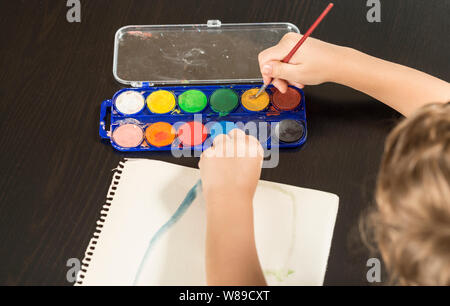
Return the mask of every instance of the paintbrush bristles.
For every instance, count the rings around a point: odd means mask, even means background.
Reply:
[[[265,92],[265,90],[267,87],[267,85],[263,84],[255,95],[250,97],[251,99],[255,99],[259,97],[264,90]]]

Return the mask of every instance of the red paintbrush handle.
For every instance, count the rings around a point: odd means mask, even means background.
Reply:
[[[290,52],[282,61],[283,63],[287,63],[290,61],[293,56],[304,42],[321,22],[333,7],[335,5],[331,2],[327,7],[314,23],[303,36],[300,40]]]

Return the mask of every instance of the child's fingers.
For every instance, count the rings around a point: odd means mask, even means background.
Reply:
[[[302,89],[306,86],[302,84],[294,81],[289,81],[288,83],[291,85],[296,87]]]
[[[294,81],[298,78],[299,70],[298,72],[299,68],[298,65],[285,63],[278,61],[273,61],[266,63],[263,67],[263,74],[267,76],[269,76],[273,78],[277,78],[289,81]]]
[[[201,153],[200,160],[198,165],[200,170],[204,159],[212,157],[215,155],[215,149],[212,145],[211,147]]]
[[[294,33],[286,33],[277,45],[271,47],[266,49],[259,53],[258,58],[261,71],[264,64],[271,61],[280,61],[285,58],[288,53],[290,52],[297,42],[301,39],[302,35]]]
[[[258,58],[259,63],[261,72],[262,72],[263,68],[263,67],[267,62],[274,61],[280,61],[286,56],[286,52],[283,47],[279,45],[275,45],[259,53]]]
[[[264,84],[267,85],[269,85],[271,83],[272,79],[271,77],[266,75],[262,75]]]
[[[212,157],[262,157],[264,153],[263,149],[259,141],[253,136],[246,135],[241,129],[236,128],[230,131],[228,135],[224,134],[219,135],[215,138],[213,142],[213,146],[203,152],[200,158],[199,168],[201,168],[204,159]]]
[[[236,128],[232,130],[231,130],[228,135],[229,135],[231,141],[229,143],[230,147],[228,149],[231,155],[232,154],[234,158],[235,157],[243,157],[246,155],[247,139],[246,140],[247,135],[240,129]]]
[[[286,93],[288,86],[287,82],[285,80],[279,79],[274,79],[273,84],[280,92],[285,93]]]
[[[228,135],[224,134],[219,134],[221,135],[216,136],[213,141],[213,147],[216,149],[218,149],[224,146],[224,144],[226,144],[230,138]]]
[[[282,92],[285,92],[285,88],[287,89],[287,86],[288,84],[302,89],[306,86],[296,81],[288,81],[285,87],[285,83],[286,83],[285,81],[280,79],[276,79],[275,80],[271,77],[262,75],[264,76],[263,77],[264,84],[268,85],[270,82],[274,83],[275,87],[277,87],[279,90],[281,87]],[[277,80],[279,81],[276,82],[276,80]]]
[[[241,136],[245,137],[246,135],[244,131],[238,128],[235,128],[228,133],[228,134],[231,139],[235,139],[239,137],[240,136]]]
[[[267,74],[267,67],[265,67],[267,63],[274,61],[280,61],[285,56],[285,52],[282,47],[281,48],[279,44],[269,48],[259,53],[258,58],[260,69],[261,74],[263,78],[264,84],[269,85],[272,80],[271,71]]]
[[[236,129],[231,130],[228,135],[233,142],[237,142],[239,141],[248,143],[252,144],[253,143],[259,143],[258,139],[252,135],[248,135],[242,130],[238,128],[234,128]]]
[[[247,157],[256,157],[258,156],[263,157],[264,151],[260,143],[257,138],[251,135],[246,135],[244,131],[236,128],[229,132],[232,142],[235,146],[235,151],[238,156],[242,157],[246,156]]]
[[[269,85],[273,79],[271,75],[272,71],[272,67],[269,65],[263,65],[265,66],[261,66],[261,73],[263,78],[264,84]]]
[[[252,135],[248,135],[247,138],[248,138],[249,146],[249,151],[251,155],[255,153],[256,153],[258,157],[263,158],[264,154],[264,150],[260,142],[257,138]]]

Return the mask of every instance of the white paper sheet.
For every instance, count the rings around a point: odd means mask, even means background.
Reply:
[[[170,218],[190,189],[199,180],[199,170],[157,161],[138,159],[130,159],[119,166],[120,173],[115,174],[102,215],[98,223],[99,227],[86,251],[84,271],[80,273],[78,285],[132,285],[139,265],[149,242],[155,232]],[[337,211],[339,199],[335,194],[263,181],[260,180],[254,200],[255,222],[255,236],[258,254],[268,285],[322,285],[324,279]],[[143,271],[139,285],[206,285],[205,276],[205,205],[201,192],[185,215],[156,244]]]

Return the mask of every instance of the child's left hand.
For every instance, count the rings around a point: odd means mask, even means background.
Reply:
[[[247,136],[241,129],[234,129],[227,135],[220,135],[215,138],[213,146],[204,152],[201,156],[199,164],[202,182],[203,193],[207,203],[212,204],[221,201],[229,202],[232,197],[238,197],[240,203],[243,200],[250,202],[252,201],[261,172],[263,156],[263,150],[258,140],[252,136]]]
[[[263,157],[263,150],[261,145],[255,137],[246,135],[242,130],[234,129],[227,135],[220,135],[215,138],[213,146],[202,154],[199,164],[202,182],[202,187],[207,209],[206,254],[206,276],[208,285],[218,285],[261,286],[266,284],[258,259],[254,237],[253,212],[253,199],[261,172]]]

